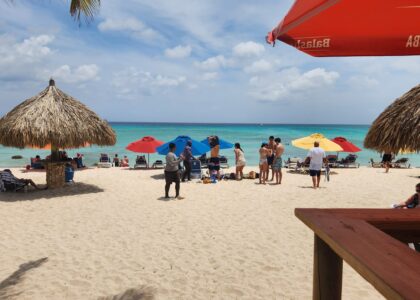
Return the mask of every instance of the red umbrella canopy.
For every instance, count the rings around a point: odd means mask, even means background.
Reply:
[[[141,139],[137,141],[131,143],[125,148],[128,150],[139,153],[154,153],[156,152],[156,148],[162,145],[163,143],[164,142],[155,139],[154,137],[150,136],[146,136]]]
[[[351,153],[355,152],[359,152],[362,150],[356,146],[343,137],[337,137],[331,140],[333,141],[333,142],[339,145],[343,148],[342,152],[351,152]]]
[[[310,55],[319,57],[328,56],[383,56],[406,55],[420,55],[420,0],[414,0],[296,0],[288,13],[276,28],[268,35],[267,42],[272,43],[277,39],[286,43]]]

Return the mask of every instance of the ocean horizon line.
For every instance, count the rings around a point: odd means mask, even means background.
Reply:
[[[315,124],[311,123],[258,123],[260,122],[241,123],[231,122],[233,123],[223,122],[152,122],[120,121],[111,121],[107,120],[108,123],[118,125],[118,124],[125,125],[123,124],[143,125],[141,124],[148,125],[174,125],[172,124],[181,125],[246,125],[271,126],[289,126],[287,125],[294,126],[371,126],[371,124],[356,124],[334,123],[328,124],[324,123],[324,124],[319,123]]]

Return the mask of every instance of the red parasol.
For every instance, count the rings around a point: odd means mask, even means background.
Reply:
[[[319,57],[328,56],[379,56],[420,55],[420,0],[296,0],[288,13],[280,23],[267,37],[267,42],[274,44],[276,39],[280,40],[310,55]]]
[[[341,148],[343,148],[342,152],[351,152],[349,153],[359,152],[362,150],[356,146],[352,143],[347,140],[346,138],[342,137],[337,137],[331,140],[333,141],[333,142],[341,146]]]
[[[128,150],[139,153],[154,153],[156,152],[156,148],[162,145],[163,143],[164,142],[155,139],[154,137],[150,136],[146,136],[141,139],[137,141],[131,143],[125,148]]]

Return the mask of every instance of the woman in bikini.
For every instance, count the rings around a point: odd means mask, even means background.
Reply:
[[[262,184],[266,184],[266,180],[268,175],[268,164],[267,157],[270,153],[270,151],[268,148],[268,144],[263,142],[259,150],[259,170],[260,168],[259,183]]]
[[[234,152],[235,152],[236,170],[236,180],[242,180],[243,178],[243,170],[246,164],[246,161],[244,156],[244,152],[241,148],[240,144],[239,143],[235,143],[235,147]]]

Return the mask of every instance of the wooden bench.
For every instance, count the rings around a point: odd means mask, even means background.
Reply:
[[[315,232],[314,257],[313,299],[341,299],[342,285],[342,261],[345,261],[370,283],[385,297],[389,299],[411,299],[416,300],[420,299],[420,253],[409,248],[407,244],[413,242],[420,243],[420,209],[321,209],[299,209],[295,209],[295,215]]]

